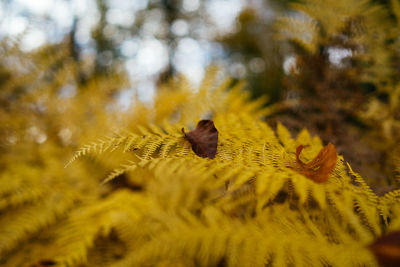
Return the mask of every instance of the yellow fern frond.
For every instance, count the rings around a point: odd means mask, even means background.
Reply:
[[[126,137],[122,137],[116,136],[118,137],[109,137],[105,140],[100,140],[97,142],[93,142],[92,144],[83,146],[82,148],[78,150],[72,158],[65,166],[66,167],[76,160],[78,158],[90,153],[103,153],[107,151],[112,151],[118,147],[120,145],[126,141]]]

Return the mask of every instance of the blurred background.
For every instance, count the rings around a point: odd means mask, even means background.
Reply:
[[[389,190],[395,181],[400,135],[400,82],[399,2],[395,0],[329,1],[225,0],[52,0],[1,0],[0,5],[0,28],[1,50],[0,77],[2,113],[2,147],[5,149],[30,135],[39,143],[46,143],[52,134],[63,144],[80,144],[111,127],[87,126],[94,131],[78,142],[73,138],[89,131],[75,125],[79,116],[63,120],[55,115],[79,109],[76,103],[67,105],[67,101],[77,101],[86,109],[93,105],[92,111],[82,110],[80,114],[98,114],[100,109],[105,110],[102,118],[129,109],[133,98],[150,105],[158,87],[177,74],[184,74],[195,88],[201,81],[208,66],[212,64],[218,65],[221,71],[237,80],[245,80],[253,98],[266,97],[272,113],[265,119],[272,125],[281,120],[294,134],[304,128],[321,137],[325,143],[332,142],[357,171],[382,190]],[[96,115],[80,117],[81,122],[89,124]]]
[[[218,38],[239,31],[240,25],[236,18],[245,6],[245,1],[238,0],[228,1],[205,1],[195,0],[173,1],[150,1],[146,0],[128,1],[121,0],[115,1],[98,0],[70,1],[48,0],[32,2],[33,1],[1,1],[1,37],[21,37],[21,49],[26,52],[31,51],[45,44],[55,44],[68,40],[76,60],[93,64],[94,72],[105,72],[114,68],[122,68],[127,72],[132,83],[132,89],[125,92],[122,101],[128,101],[126,96],[136,92],[141,100],[150,101],[155,92],[157,82],[167,78],[177,72],[184,74],[195,84],[201,81],[205,68],[211,63],[221,63],[230,57]],[[236,64],[228,69],[239,78],[243,78],[246,70],[237,57]],[[266,65],[261,58],[254,58],[253,69],[259,72]]]

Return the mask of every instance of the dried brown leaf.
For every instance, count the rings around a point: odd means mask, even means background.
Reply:
[[[182,129],[185,139],[189,141],[195,154],[203,158],[207,157],[211,159],[215,157],[217,151],[218,137],[218,132],[214,125],[213,120],[202,120],[198,122],[196,128],[192,131],[186,133],[182,127]]]

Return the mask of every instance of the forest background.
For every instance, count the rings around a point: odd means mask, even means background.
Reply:
[[[323,144],[332,143],[340,155],[363,177],[377,198],[399,188],[400,162],[400,2],[395,0],[277,1],[206,0],[139,0],[135,1],[77,0],[43,0],[39,1],[1,0],[0,5],[0,195],[0,225],[7,225],[0,233],[0,264],[20,266],[20,253],[26,253],[27,264],[38,262],[45,266],[63,262],[70,264],[84,264],[94,241],[114,256],[122,250],[116,236],[107,241],[95,239],[104,225],[93,227],[90,241],[80,247],[71,248],[71,254],[57,261],[42,259],[39,245],[30,245],[59,235],[41,231],[50,225],[57,227],[64,217],[78,216],[80,204],[99,201],[124,201],[125,197],[108,200],[110,193],[123,190],[142,191],[145,186],[120,169],[115,170],[118,162],[125,160],[124,155],[105,157],[93,155],[64,167],[76,153],[103,152],[116,145],[115,140],[103,137],[138,131],[137,126],[145,122],[160,124],[165,117],[193,128],[201,116],[197,114],[189,124],[190,109],[176,112],[185,105],[187,89],[194,94],[223,81],[227,76],[232,78],[223,86],[233,91],[240,87],[262,111],[262,120],[276,130],[283,124],[294,137],[305,129],[313,136],[319,136]],[[113,180],[104,186],[100,182],[111,172]],[[89,226],[89,218],[81,219]],[[204,116],[210,119],[210,113],[204,112]]]

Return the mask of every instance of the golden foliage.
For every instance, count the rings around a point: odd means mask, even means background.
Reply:
[[[30,132],[35,138],[5,145],[2,149],[2,164],[5,168],[0,175],[0,266],[31,266],[38,263],[54,262],[58,266],[277,266],[352,266],[357,265],[378,266],[368,247],[377,237],[400,229],[399,189],[378,197],[340,155],[326,182],[316,183],[295,170],[296,163],[296,147],[305,146],[302,156],[306,162],[314,159],[323,147],[321,140],[304,130],[294,139],[283,125],[278,124],[276,132],[260,118],[270,111],[262,106],[262,100],[250,101],[247,94],[241,91],[243,84],[220,78],[215,68],[211,67],[198,90],[191,89],[185,77],[177,77],[158,92],[152,106],[135,101],[131,111],[118,120],[98,107],[113,101],[96,95],[96,101],[90,102],[98,83],[94,81],[67,102],[50,99],[55,112],[49,112],[44,123],[36,113],[32,115],[48,138],[44,143],[37,139],[39,130]],[[180,129],[194,127],[199,120],[211,116],[219,133],[217,151],[214,159],[200,158],[192,150]],[[63,120],[72,128],[82,125],[82,131],[87,131],[83,137],[72,134],[71,145],[64,145],[58,138],[59,124]],[[67,168],[63,168],[68,152],[84,140],[97,138],[102,131],[105,137],[115,126],[124,126],[123,130],[115,130],[115,134],[79,149]],[[70,113],[57,112],[56,105],[69,103],[76,108]],[[4,132],[16,130],[9,123],[3,123]],[[108,170],[112,171],[102,185],[99,180]],[[116,86],[102,84],[105,91]],[[25,131],[21,130],[17,138],[22,138]],[[24,119],[16,113],[15,120]],[[51,90],[41,92],[46,96]]]
[[[157,110],[148,110],[158,116],[148,116],[148,122],[132,120],[132,130],[124,135],[116,137],[115,148],[118,153],[131,155],[129,163],[123,162],[106,180],[119,179],[124,172],[130,183],[140,187],[139,191],[125,192],[126,196],[111,208],[101,208],[103,217],[109,211],[119,212],[131,195],[141,200],[131,204],[117,218],[131,216],[128,223],[133,227],[124,228],[119,234],[118,226],[110,226],[108,219],[92,221],[105,229],[114,228],[121,241],[125,235],[133,239],[124,239],[130,249],[115,262],[116,266],[171,265],[180,264],[184,266],[214,266],[220,264],[231,266],[263,266],[267,264],[305,266],[324,264],[337,266],[350,265],[365,265],[372,266],[377,264],[367,246],[377,238],[385,233],[399,204],[396,191],[381,197],[375,195],[361,177],[339,156],[337,163],[326,182],[317,184],[293,169],[296,165],[296,149],[299,145],[306,146],[303,155],[308,161],[316,157],[322,147],[321,141],[304,130],[296,139],[292,139],[287,129],[278,124],[277,136],[267,124],[259,119],[259,112],[254,103],[246,103],[246,98],[235,91],[216,90],[211,88],[196,93],[188,92],[204,111],[210,110],[219,133],[218,150],[214,160],[200,158],[193,152],[179,129],[192,126],[198,121],[200,115],[189,107],[189,114],[181,107],[178,121],[175,114],[162,114]],[[176,89],[169,93],[168,103],[175,103],[171,110],[177,110],[182,104],[176,98],[185,99],[183,92]],[[242,104],[239,109],[233,109],[226,100],[230,98],[232,93]],[[210,95],[209,101],[202,101],[202,94]],[[154,102],[161,103],[162,93]],[[220,108],[213,103],[226,103]],[[214,80],[215,76],[210,75],[206,79]],[[86,261],[76,258],[80,264]],[[130,208],[135,215],[129,215]],[[105,152],[101,148],[96,152]]]

